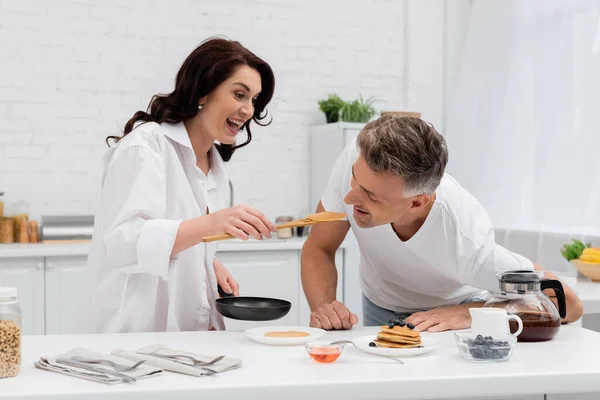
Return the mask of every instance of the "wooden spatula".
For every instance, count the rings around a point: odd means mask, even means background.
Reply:
[[[317,214],[311,214],[306,218],[293,221],[283,224],[275,226],[278,229],[291,228],[296,227],[313,225],[318,223],[327,222],[337,221],[342,219],[346,217],[346,214],[342,213],[325,211],[326,212],[315,213]],[[210,242],[230,239],[235,238],[233,235],[227,234],[222,234],[220,235],[208,236],[203,238],[201,242]]]

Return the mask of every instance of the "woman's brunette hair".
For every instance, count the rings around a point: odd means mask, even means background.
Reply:
[[[274,91],[275,80],[273,72],[269,64],[244,47],[239,42],[220,38],[210,38],[200,44],[186,59],[177,74],[174,91],[167,95],[159,94],[153,96],[146,112],[138,110],[125,125],[122,136],[108,136],[105,142],[109,145],[109,140],[117,142],[131,132],[137,122],[178,123],[196,116],[200,99],[210,93],[220,84],[231,76],[238,67],[246,65],[254,69],[261,75],[262,91],[256,99],[254,105],[254,115],[243,126],[247,133],[247,140],[240,145],[218,144],[217,148],[224,161],[229,161],[235,149],[245,146],[250,143],[252,136],[250,128],[250,123],[253,119],[258,125],[265,126],[271,122],[261,123],[267,116],[266,106],[271,101]]]

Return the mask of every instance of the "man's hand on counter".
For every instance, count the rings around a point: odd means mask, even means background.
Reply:
[[[336,300],[330,303],[325,304],[321,306],[315,311],[311,313],[310,320],[310,326],[327,330],[334,330],[349,329],[358,322],[358,317],[354,314],[342,303]]]
[[[469,328],[471,324],[471,319],[469,311],[469,307],[481,307],[484,303],[469,303],[458,305],[441,307],[422,312],[415,313],[405,319],[406,323],[412,323],[417,331],[442,332],[442,331],[464,329]]]

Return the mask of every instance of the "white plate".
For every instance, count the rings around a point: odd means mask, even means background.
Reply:
[[[300,345],[320,338],[326,334],[325,330],[316,328],[300,326],[267,326],[265,327],[253,328],[245,330],[245,335],[256,342],[272,345]],[[266,337],[263,335],[267,332],[274,332],[277,331],[297,331],[309,333],[309,336],[288,338],[270,337]]]
[[[386,348],[370,347],[368,344],[376,339],[376,335],[369,335],[352,339],[353,342],[361,349],[370,353],[389,356],[406,357],[419,355],[428,353],[432,351],[440,344],[434,339],[424,336],[421,337],[422,345],[424,347],[418,348],[408,348],[404,349]]]

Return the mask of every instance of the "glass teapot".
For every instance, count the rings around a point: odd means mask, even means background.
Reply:
[[[492,294],[483,307],[498,307],[503,308],[511,315],[518,315],[523,323],[523,329],[518,337],[518,341],[529,342],[547,341],[553,338],[557,333],[561,324],[561,318],[566,317],[566,304],[563,287],[559,280],[544,279],[544,271],[538,270],[517,270],[501,272],[497,275],[500,286],[500,291]],[[558,309],[549,297],[542,292],[547,289],[554,289],[558,304]],[[510,321],[512,333],[516,332],[517,328],[515,321]]]

